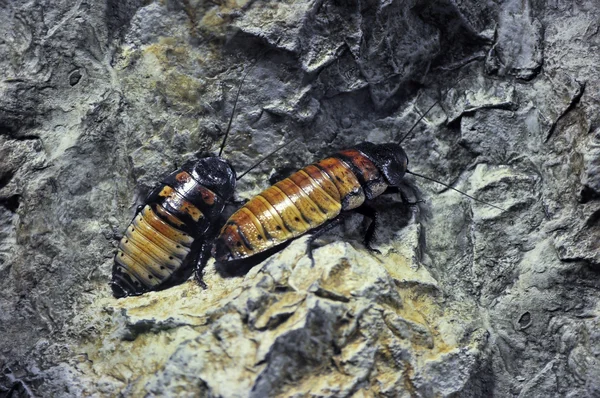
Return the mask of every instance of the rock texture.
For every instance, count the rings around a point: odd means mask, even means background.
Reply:
[[[591,397],[600,395],[599,306],[600,115],[600,7],[593,1],[365,1],[276,1],[108,0],[96,1],[0,0],[0,345],[0,396],[166,396],[473,397]],[[246,73],[225,154],[241,172],[283,142],[298,139],[241,180],[236,195],[245,199],[264,189],[273,170],[301,166],[364,140],[381,143],[400,139],[430,106],[436,104],[403,142],[413,171],[444,181],[503,210],[477,202],[430,181],[407,177],[405,191],[411,200],[426,199],[417,206],[407,206],[397,194],[374,201],[384,220],[375,244],[380,253],[366,251],[361,240],[367,224],[354,213],[338,229],[320,239],[313,267],[306,254],[305,236],[239,277],[220,276],[211,260],[205,271],[206,291],[190,281],[166,291],[120,300],[112,298],[107,284],[117,241],[150,187],[163,175],[197,154],[216,150],[221,141],[240,81]]]

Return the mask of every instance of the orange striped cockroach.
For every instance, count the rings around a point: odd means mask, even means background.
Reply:
[[[372,250],[371,243],[377,224],[377,212],[368,205],[369,201],[385,193],[397,192],[407,173],[432,180],[465,195],[474,200],[481,201],[446,184],[412,172],[408,170],[408,157],[400,144],[395,142],[380,144],[364,142],[305,167],[273,185],[252,199],[230,217],[221,230],[213,249],[213,255],[222,266],[233,265],[262,253],[266,253],[292,239],[311,231],[314,237],[333,226],[343,211],[356,210],[372,219],[365,236],[365,245]],[[308,253],[312,260],[310,245]],[[409,131],[400,142],[408,136]]]
[[[232,200],[237,180],[235,170],[228,161],[221,157],[231,126],[243,82],[251,69],[249,69],[239,85],[229,123],[218,154],[204,157],[186,163],[163,179],[150,193],[146,198],[143,205],[139,206],[134,217],[120,241],[113,265],[111,285],[114,296],[118,298],[134,295],[139,295],[149,291],[161,290],[185,282],[195,269],[197,281],[202,285],[201,272],[209,257],[212,242],[222,223],[222,216],[226,203]],[[291,141],[269,154],[246,171],[244,175]]]

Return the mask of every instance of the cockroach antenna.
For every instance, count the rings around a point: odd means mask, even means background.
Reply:
[[[427,176],[422,175],[408,170],[406,170],[406,173],[434,182],[443,186],[447,188],[455,191],[473,200],[481,203],[495,208],[502,211],[507,211],[504,209],[499,207],[492,204],[476,198],[461,191],[449,185]],[[411,128],[402,138],[399,143],[401,143],[411,134],[414,129],[420,122],[436,105],[440,103],[440,100],[438,99],[428,108],[426,112],[421,115],[419,119],[415,122]],[[451,89],[457,85],[464,77],[456,82],[453,86],[444,93],[442,97],[446,95],[449,91]]]
[[[245,80],[248,75],[265,55],[267,53],[262,53],[256,60],[249,68],[244,75],[238,87],[232,111],[222,143],[219,152],[218,156],[221,157],[223,151],[230,131],[235,113],[238,101],[243,84]]]
[[[449,185],[432,178],[423,175],[407,170],[406,169],[406,173],[434,182],[443,186],[447,188],[455,191],[473,200],[492,207],[502,211],[506,211],[506,210],[502,208],[474,197]]]
[[[422,114],[405,135],[400,139],[399,144],[400,144],[412,133],[415,128],[422,120],[436,105],[440,103],[440,100],[436,100],[427,110],[426,112]]]
[[[440,99],[436,100],[419,118],[412,126],[406,134],[400,139],[399,144],[400,144],[407,138],[408,138],[415,128],[436,105],[440,104],[442,98],[443,98],[448,94],[450,90],[456,87],[466,76],[463,76],[463,77],[457,80],[450,88],[440,95]]]
[[[297,138],[295,138],[278,147],[274,150],[265,156],[237,177],[236,180],[238,181],[248,173],[265,161],[267,159],[273,155],[280,150],[297,140]]]

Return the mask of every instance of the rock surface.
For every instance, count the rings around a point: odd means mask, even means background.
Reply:
[[[593,1],[369,1],[365,2],[132,0],[0,1],[0,264],[0,396],[216,396],[223,397],[308,396],[339,397],[404,396],[589,397],[600,395],[599,309],[600,115],[600,6]],[[399,140],[435,101],[440,101],[403,142],[413,171],[444,181],[503,210],[480,203],[426,180],[407,177],[406,191],[413,201],[423,196],[427,203],[407,207],[398,194],[381,197],[374,202],[384,219],[374,244],[380,253],[366,251],[361,241],[367,224],[356,213],[319,241],[314,267],[307,256],[304,236],[241,276],[225,277],[216,272],[212,259],[205,270],[206,291],[191,281],[164,291],[120,300],[112,298],[108,285],[117,240],[154,182],[196,154],[218,149],[240,82],[246,72],[225,156],[242,172],[281,143],[298,139],[239,181],[237,196],[246,199],[266,188],[270,173],[285,166],[300,167],[338,150],[366,140],[378,143]]]

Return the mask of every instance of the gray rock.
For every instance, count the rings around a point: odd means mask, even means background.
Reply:
[[[147,395],[249,397],[314,395],[331,397],[412,396],[583,397],[599,395],[598,303],[599,119],[599,6],[594,2],[367,1],[239,2],[43,0],[0,2],[0,266],[0,396],[143,396]],[[300,238],[239,277],[219,275],[212,259],[204,271],[207,291],[191,280],[167,290],[120,300],[113,299],[108,286],[115,247],[135,209],[159,178],[199,154],[219,148],[240,82],[246,73],[224,154],[240,173],[282,143],[297,139],[239,181],[236,197],[249,198],[266,188],[268,176],[288,166],[299,168],[338,150],[366,140],[378,143],[403,140],[411,170],[444,182],[494,206],[475,201],[434,182],[407,175],[403,192],[416,206],[406,206],[399,194],[383,195],[373,202],[384,220],[373,244],[381,253],[368,252],[362,242],[367,223],[356,213],[317,241],[313,266],[306,254],[307,237]]]

